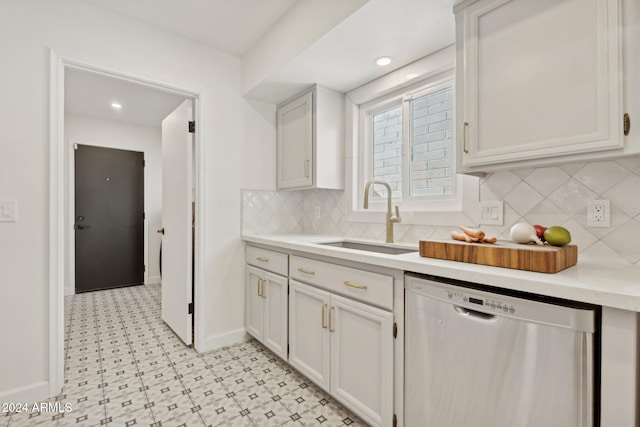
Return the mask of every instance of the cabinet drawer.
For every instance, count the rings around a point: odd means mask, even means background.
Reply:
[[[294,256],[290,256],[289,277],[348,297],[391,310],[393,309],[393,277],[353,268],[336,265],[320,261]]]
[[[246,262],[251,265],[270,271],[283,276],[287,276],[288,268],[288,256],[289,255],[265,249],[250,246],[246,246]]]

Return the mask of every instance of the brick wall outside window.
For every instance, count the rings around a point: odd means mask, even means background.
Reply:
[[[413,100],[411,121],[412,133],[412,151],[410,196],[438,196],[451,195],[453,190],[453,149],[452,130],[453,126],[452,89],[448,87]],[[402,198],[402,178],[403,170],[402,147],[402,107],[400,106],[373,115],[373,177],[390,182],[394,197]],[[373,197],[386,197],[386,192],[382,186],[375,186]]]
[[[373,121],[374,132],[373,139],[373,177],[377,179],[381,179],[390,183],[393,197],[402,197],[402,105],[375,115],[374,114]],[[386,198],[386,190],[384,186],[375,185],[373,191],[373,197],[382,197]]]
[[[452,98],[452,89],[449,87],[416,99],[413,104],[413,134],[412,143],[413,149],[411,191],[411,196],[436,196],[451,195],[453,188],[453,148],[452,133],[453,121]]]

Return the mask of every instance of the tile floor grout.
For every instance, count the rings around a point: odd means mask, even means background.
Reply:
[[[30,410],[1,414],[0,426],[119,426],[144,425],[153,427],[176,426],[301,426],[322,425],[326,426],[365,425],[362,421],[254,339],[205,353],[198,353],[192,348],[185,346],[160,318],[160,285],[145,285],[69,296],[65,297],[65,383],[62,393],[46,401],[50,408],[41,412]],[[70,406],[70,411],[64,412],[64,405]]]

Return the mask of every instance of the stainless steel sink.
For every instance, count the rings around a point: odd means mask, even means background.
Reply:
[[[369,252],[374,252],[395,255],[404,254],[418,251],[418,248],[407,248],[387,245],[357,242],[345,240],[344,241],[322,242],[317,244],[327,246],[339,247],[343,248]]]

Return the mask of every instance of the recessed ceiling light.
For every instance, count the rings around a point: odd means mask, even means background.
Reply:
[[[116,109],[118,110],[122,108],[122,105],[116,102],[112,102],[114,103],[111,103],[112,108]]]
[[[406,76],[407,81],[408,80],[411,80],[417,77],[419,75],[415,73],[411,73]]]
[[[384,57],[380,57],[375,60],[375,63],[380,66],[385,66],[391,63],[392,59],[391,57],[383,56]]]

